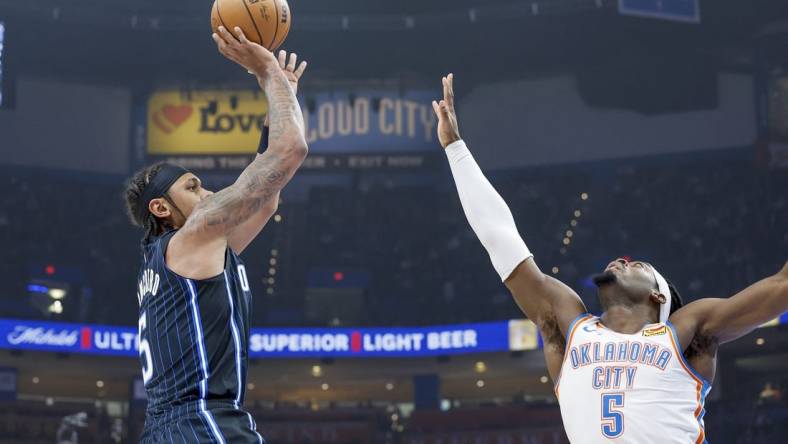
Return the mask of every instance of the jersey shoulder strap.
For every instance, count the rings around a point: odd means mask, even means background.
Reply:
[[[142,246],[142,250],[145,262],[150,263],[160,258],[162,265],[164,262],[164,256],[168,245],[174,234],[177,233],[177,230],[171,230],[152,238]],[[157,257],[160,253],[161,257]]]
[[[594,320],[598,319],[598,317],[593,315],[590,313],[582,313],[575,318],[569,325],[566,336],[566,345],[567,349],[568,349],[576,332],[582,325]]]

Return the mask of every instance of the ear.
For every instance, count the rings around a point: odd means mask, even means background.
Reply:
[[[171,211],[168,204],[165,199],[161,198],[157,198],[151,200],[148,206],[149,211],[155,216],[159,218],[165,218],[171,216]]]
[[[650,299],[661,305],[661,304],[665,304],[667,301],[666,297],[662,294],[655,290],[651,292]]]

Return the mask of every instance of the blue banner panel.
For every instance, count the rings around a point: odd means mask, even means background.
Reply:
[[[132,327],[122,327],[45,322],[39,321],[7,320],[0,320],[0,348],[61,352],[101,354],[108,355],[134,356],[138,355],[137,329]]]
[[[254,358],[353,357],[424,357],[471,353],[531,350],[542,348],[542,341],[535,326],[525,319],[498,322],[422,327],[362,328],[252,328],[249,341],[249,356]],[[8,349],[134,357],[138,356],[137,328],[5,319],[0,319],[0,348]],[[788,312],[763,326],[788,324]]]
[[[320,329],[252,329],[248,353],[253,357],[416,357],[482,352],[509,351],[509,333],[508,320],[503,322],[408,328],[364,328],[360,329],[346,328]]]
[[[698,0],[619,0],[619,12],[624,15],[628,15],[655,18],[678,21],[696,23],[700,23],[700,9]]]
[[[252,329],[249,344],[250,357],[411,357],[501,351],[509,351],[509,321],[491,323],[407,328],[336,328],[332,329],[302,328]],[[137,332],[136,328],[14,320],[0,320],[0,348],[106,355],[138,356]]]

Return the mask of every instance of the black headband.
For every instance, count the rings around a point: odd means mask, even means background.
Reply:
[[[137,216],[139,221],[144,221],[149,211],[148,208],[151,200],[162,197],[167,193],[172,184],[185,174],[189,173],[190,171],[180,166],[164,163],[157,173],[145,187],[141,197],[140,204],[137,209]]]

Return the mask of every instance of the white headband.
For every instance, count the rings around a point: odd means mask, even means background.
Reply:
[[[658,289],[661,294],[666,298],[666,302],[660,306],[659,317],[659,323],[665,323],[668,319],[670,314],[671,306],[671,294],[669,286],[667,282],[663,276],[652,266],[652,269],[658,284]]]

